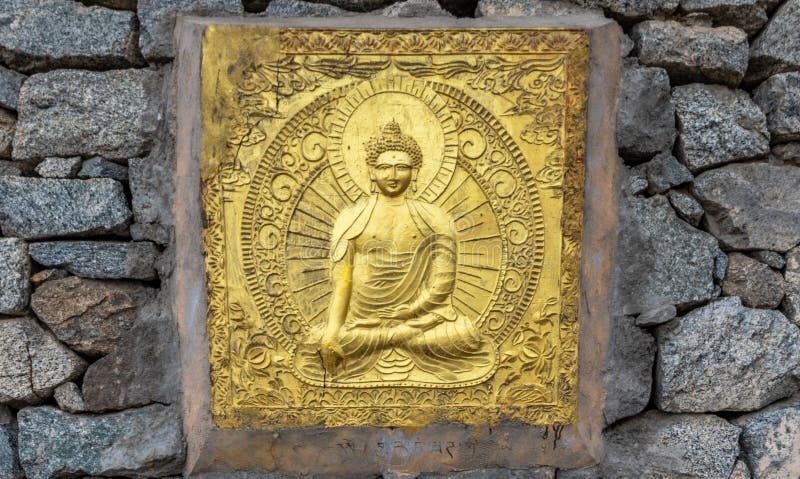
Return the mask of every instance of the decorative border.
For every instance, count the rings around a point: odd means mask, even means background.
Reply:
[[[561,357],[558,362],[558,403],[549,406],[517,407],[454,406],[422,408],[380,408],[382,413],[359,406],[366,411],[360,421],[350,408],[317,406],[266,412],[258,408],[241,408],[235,413],[225,410],[222,405],[228,400],[217,387],[212,386],[212,411],[218,426],[235,428],[255,425],[268,428],[277,424],[314,425],[323,417],[327,426],[348,425],[386,425],[423,424],[434,421],[455,421],[464,423],[495,422],[503,418],[534,424],[557,426],[577,421],[577,386],[579,281],[583,215],[584,157],[586,122],[586,87],[588,72],[588,38],[583,31],[557,30],[405,31],[373,32],[357,30],[332,31],[295,29],[283,29],[279,32],[283,54],[314,54],[357,53],[362,55],[392,54],[400,48],[412,54],[481,52],[496,53],[562,53],[567,71],[567,81],[565,137],[575,141],[564,141],[563,183],[553,186],[563,194],[561,270],[561,311],[559,337]],[[225,185],[230,183],[231,165],[221,164],[219,175],[205,180],[202,194],[206,220],[204,236],[209,304],[208,315],[210,358],[212,364],[226,364],[228,319],[237,313],[225,308],[224,245],[221,228]],[[231,380],[224,368],[212,368],[212,385]]]

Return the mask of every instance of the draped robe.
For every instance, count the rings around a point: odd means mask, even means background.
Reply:
[[[390,381],[401,381],[419,376],[417,369],[436,382],[455,382],[466,373],[492,369],[496,356],[490,342],[482,336],[470,319],[458,313],[452,306],[452,295],[456,284],[457,242],[447,216],[438,206],[411,199],[406,200],[408,210],[421,239],[412,251],[395,251],[378,243],[367,247],[357,242],[371,220],[376,201],[374,196],[357,203],[341,213],[334,227],[331,245],[332,271],[340,264],[352,265],[351,293],[345,321],[339,331],[339,342],[344,353],[343,363],[329,379],[339,381],[358,380],[364,376]],[[324,323],[297,350],[296,365],[306,376],[317,377],[322,372],[319,352],[319,339],[324,329]],[[408,304],[414,315],[404,319],[385,319],[377,316],[378,310]],[[398,338],[398,326],[411,328],[414,334],[409,338]],[[332,281],[339,280],[334,273]]]

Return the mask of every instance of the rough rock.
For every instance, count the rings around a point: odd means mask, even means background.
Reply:
[[[793,249],[786,254],[786,269],[784,275],[786,283],[786,293],[781,306],[781,310],[787,317],[791,321],[800,327],[800,246]]]
[[[708,229],[726,247],[736,250],[767,250],[784,252],[800,243],[800,169],[794,166],[753,163],[728,165],[702,174],[695,178],[692,188],[694,195],[704,207]]]
[[[603,11],[598,8],[590,8],[582,7],[573,2],[557,0],[479,0],[475,14],[476,17],[489,16],[556,16],[591,13],[601,15]]]
[[[737,28],[731,27],[722,27],[686,26],[674,21],[647,21],[636,25],[631,32],[631,36],[635,43],[635,51],[642,65],[665,68],[668,72],[673,84],[682,84],[694,82],[719,83],[731,86],[737,86],[744,76],[748,63],[748,43],[746,34]]]
[[[24,479],[24,472],[21,468],[18,460],[17,443],[17,433],[13,427],[7,424],[5,425],[0,425],[0,479]]]
[[[648,181],[647,193],[652,194],[663,193],[672,188],[692,181],[693,177],[689,170],[674,157],[668,153],[659,153],[655,158],[639,167],[644,171]]]
[[[172,202],[171,193],[174,189],[173,176],[166,165],[152,158],[132,158],[129,162],[129,177],[132,196],[132,204],[134,216],[136,223],[144,225],[154,225],[167,226],[172,225],[172,218],[171,214]]]
[[[753,98],[766,116],[768,129],[773,143],[780,143],[800,140],[800,71],[775,75],[768,78],[754,91]]]
[[[83,395],[87,410],[94,411],[118,410],[154,403],[170,404],[178,401],[180,388],[180,359],[178,353],[178,338],[169,303],[169,294],[162,292],[158,299],[148,303],[140,309],[134,325],[123,337],[119,347],[113,352],[92,364],[85,374],[83,382]]]
[[[675,306],[670,304],[656,306],[640,314],[635,320],[635,324],[640,327],[650,327],[659,325],[671,320],[677,316],[677,310]]]
[[[617,142],[620,153],[626,157],[649,158],[657,153],[671,150],[675,137],[675,114],[670,95],[669,77],[664,69],[644,67],[628,63],[623,70],[622,87],[619,100],[617,120]]]
[[[174,55],[173,40],[173,33],[176,15],[227,16],[245,13],[241,0],[138,0],[137,10],[140,26],[139,44],[142,53],[148,61],[161,61],[171,59]]]
[[[745,308],[738,297],[724,297],[657,328],[656,335],[659,353],[656,362],[655,402],[660,410],[671,412],[747,411],[760,408],[778,399],[791,395],[800,385],[800,330],[786,319],[780,312]]]
[[[27,76],[4,67],[0,66],[0,107],[6,108],[10,110],[16,110],[19,93],[22,84],[27,78]],[[2,27],[0,27],[0,31],[2,31]]]
[[[791,143],[778,144],[773,146],[771,152],[771,159],[776,161],[777,164],[786,163],[800,167],[800,142],[789,142]]]
[[[122,181],[128,181],[128,167],[109,161],[99,156],[97,156],[84,161],[77,175],[80,178],[110,178]]]
[[[184,457],[180,413],[177,409],[159,405],[153,405],[148,407],[102,416],[73,415],[48,406],[22,409],[19,413],[19,452],[21,465],[29,479],[46,479],[54,477],[73,477],[85,475],[136,477],[160,477],[180,474]]]
[[[12,315],[23,314],[28,303],[30,295],[30,284],[29,279],[31,272],[31,265],[28,253],[28,246],[24,241],[14,238],[0,238],[0,314]]]
[[[129,69],[103,72],[75,70],[59,70],[31,76],[22,86],[18,106],[19,118],[14,139],[14,158],[23,160],[54,156],[60,157],[98,155],[113,160],[123,160],[146,153],[151,147],[157,124],[158,85],[160,76],[157,72],[141,69]]]
[[[800,245],[787,252],[785,258],[785,278],[787,282],[800,285]]]
[[[649,411],[644,414],[623,422],[611,428],[604,433],[606,445],[606,455],[600,466],[603,478],[672,478],[727,479],[733,469],[739,450],[738,440],[741,429],[714,415],[678,415],[666,414],[656,411]]]
[[[453,16],[449,12],[441,7],[437,0],[405,0],[391,5],[379,11],[380,15],[387,17],[413,17],[436,16]]]
[[[328,4],[322,3],[307,2],[302,0],[274,0],[269,2],[262,15],[268,17],[329,17],[353,15],[353,13]]]
[[[87,5],[93,5],[116,9],[121,10],[131,10],[135,11],[136,9],[137,0],[82,0],[83,3]]]
[[[659,305],[670,304],[678,306],[688,306],[709,300],[713,292],[713,281],[714,259],[718,248],[716,239],[678,219],[664,196],[656,196],[649,198],[628,198],[624,201],[621,216],[618,270],[620,313],[635,315]]]
[[[526,469],[488,468],[477,469],[466,471],[455,471],[443,474],[435,473],[425,473],[415,477],[418,479],[555,479],[556,473],[554,467],[534,467]],[[384,479],[404,479],[404,473],[396,473],[396,475],[391,473],[383,475]]]
[[[777,73],[800,70],[800,31],[797,27],[800,22],[800,0],[787,0],[773,15],[770,20],[753,42],[750,48],[750,57],[746,81],[753,83],[757,82]]]
[[[22,175],[22,170],[20,167],[19,163],[6,160],[0,160],[0,176],[18,176]]]
[[[49,281],[38,287],[31,296],[31,307],[41,321],[47,324],[57,337],[76,351],[92,356],[100,356],[110,353],[120,341],[122,337],[133,325],[139,307],[144,304],[152,293],[151,289],[134,282],[118,282],[89,280],[73,276],[64,279]]]
[[[558,479],[602,479],[602,478],[599,466],[590,466],[578,469],[558,469],[556,477]]]
[[[752,479],[750,471],[745,462],[741,460],[737,460],[734,467],[733,471],[728,479]]]
[[[131,216],[121,184],[111,179],[70,180],[29,178],[6,176],[0,178],[0,226],[4,235],[32,239],[42,239],[64,236],[83,236],[95,234],[120,234],[124,232]]]
[[[763,6],[759,4],[758,0],[681,0],[681,9],[688,13],[704,13],[709,15],[713,18],[716,25],[731,26],[737,27],[749,34],[757,33],[769,19]]]
[[[635,167],[634,168],[626,169],[624,176],[622,189],[625,195],[629,196],[633,196],[641,194],[646,191],[648,184],[645,172],[641,168]]]
[[[770,309],[777,308],[783,299],[785,287],[782,275],[763,263],[740,253],[730,253],[728,269],[722,285],[723,294],[727,296],[739,296],[743,304],[748,307]]]
[[[624,23],[628,23],[658,16],[671,14],[679,5],[679,0],[639,0],[635,1],[625,0],[572,0],[576,3],[587,8],[601,8],[607,12],[613,17]]]
[[[77,413],[85,411],[85,407],[80,388],[73,382],[68,382],[57,387],[54,391],[54,398],[60,409],[73,413]]]
[[[31,281],[34,285],[38,285],[48,281],[65,278],[69,275],[66,271],[58,269],[46,269],[36,273],[31,276]]]
[[[51,395],[55,387],[80,376],[86,368],[86,362],[59,342],[52,334],[42,329],[35,320],[28,318],[17,318],[0,320],[0,351],[4,351],[0,358],[0,404],[10,404],[14,406],[39,403]]]
[[[59,68],[118,68],[141,64],[136,45],[136,17],[133,13],[102,8],[88,8],[75,1],[67,0],[4,0],[0,5],[0,59],[7,65],[19,71],[28,72]]]
[[[786,266],[786,262],[782,255],[776,252],[772,251],[761,250],[759,251],[755,251],[750,254],[750,256],[759,261],[766,264],[770,267],[777,270],[782,270]]]
[[[35,170],[41,177],[48,178],[70,178],[76,175],[81,164],[81,157],[75,157],[65,158],[57,157],[50,157],[46,158],[36,166]]]
[[[727,269],[728,263],[729,262],[728,257],[722,250],[718,250],[715,258],[714,279],[720,282],[724,280]]]
[[[9,159],[12,157],[13,141],[17,120],[14,115],[0,108],[0,158]]]
[[[727,163],[760,158],[769,153],[769,133],[767,128],[765,115],[744,91],[731,89],[717,85],[692,84],[674,88],[673,93],[678,127],[677,156],[694,173]]]
[[[604,424],[609,425],[623,418],[635,415],[644,410],[650,399],[653,375],[652,370],[656,350],[653,336],[634,325],[634,317],[626,316],[612,317],[609,352],[604,375],[604,389],[606,393],[604,412]]]
[[[680,218],[681,218],[693,226],[697,227],[700,223],[704,214],[704,211],[700,203],[690,195],[681,191],[672,190],[667,193],[667,197]]]
[[[753,479],[791,478],[800,477],[800,397],[796,396],[790,399],[774,404],[761,411],[740,417],[735,422],[742,427],[741,442],[744,456],[752,474]]]
[[[34,261],[45,267],[52,268],[63,268],[75,275],[90,278],[155,280],[158,276],[154,265],[161,254],[153,243],[147,242],[78,241],[34,243],[30,245],[30,254]]]

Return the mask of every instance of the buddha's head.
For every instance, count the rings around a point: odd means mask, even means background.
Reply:
[[[410,136],[402,134],[399,124],[393,120],[382,128],[382,132],[379,136],[371,138],[365,144],[367,156],[366,161],[369,169],[370,179],[383,195],[393,197],[403,194],[412,183],[416,181],[416,177],[422,162],[422,154],[419,144]]]

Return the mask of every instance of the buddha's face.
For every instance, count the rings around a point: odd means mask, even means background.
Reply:
[[[381,193],[390,197],[395,197],[404,193],[410,184],[416,172],[412,166],[411,158],[407,153],[398,151],[387,151],[382,153],[377,157],[375,165],[370,168],[370,178],[375,181]]]

